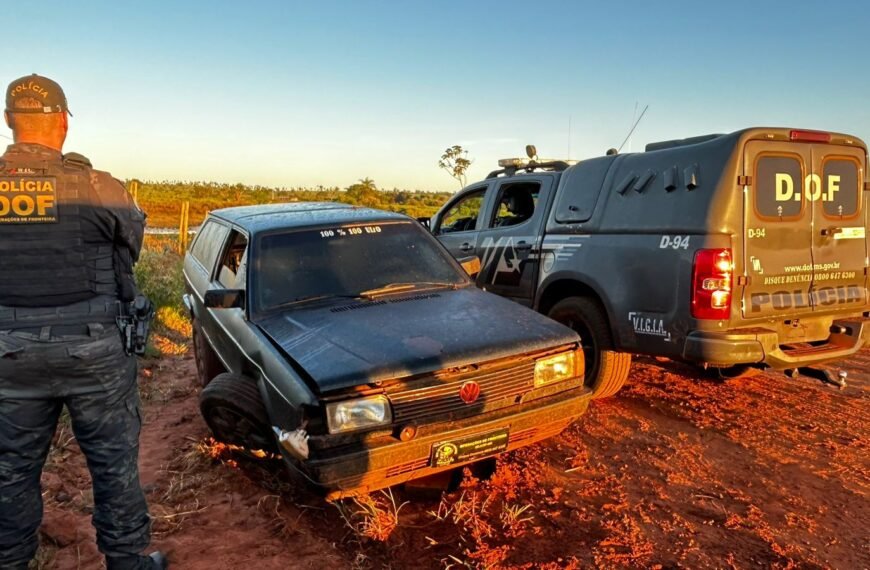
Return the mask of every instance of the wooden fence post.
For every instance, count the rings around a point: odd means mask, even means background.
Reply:
[[[189,246],[190,238],[189,226],[190,210],[190,202],[186,200],[185,205],[185,211],[184,234],[184,246],[185,252]]]
[[[181,210],[178,241],[179,254],[184,254],[187,248],[189,239],[189,208],[190,204],[189,201],[184,201],[181,206]]]

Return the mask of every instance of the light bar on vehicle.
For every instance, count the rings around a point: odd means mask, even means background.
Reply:
[[[789,137],[791,141],[823,143],[830,143],[832,138],[830,133],[818,131],[802,130],[792,130]]]
[[[506,158],[498,160],[498,166],[503,168],[516,167],[523,167],[529,165],[530,161],[529,159],[517,158]]]
[[[532,160],[524,158],[506,158],[498,160],[498,166],[502,168],[524,168],[539,165],[546,165],[550,163],[563,162],[570,165],[576,164],[577,160],[549,159],[542,159]]]

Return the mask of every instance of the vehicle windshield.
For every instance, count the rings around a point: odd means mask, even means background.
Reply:
[[[403,292],[420,288],[467,284],[467,278],[452,265],[436,243],[418,226],[409,222],[373,222],[363,225],[339,226],[266,235],[261,238],[256,258],[255,289],[259,310],[268,310],[279,306],[334,297],[356,297],[364,294]]]

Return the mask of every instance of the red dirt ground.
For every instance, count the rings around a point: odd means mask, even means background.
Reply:
[[[176,569],[397,568],[870,568],[870,456],[867,429],[870,424],[870,349],[846,362],[850,385],[842,391],[805,378],[793,380],[774,373],[723,383],[702,379],[690,366],[642,360],[635,364],[630,384],[614,398],[593,403],[587,416],[554,440],[499,458],[494,475],[483,482],[468,474],[458,489],[428,500],[399,489],[361,501],[330,505],[288,476],[275,460],[250,461],[210,442],[198,411],[191,355],[148,362],[141,376],[146,420],[141,439],[141,471],[154,518],[154,547],[167,551]],[[46,509],[39,569],[102,568],[89,520],[92,501],[86,468],[67,427],[60,427],[43,479]]]

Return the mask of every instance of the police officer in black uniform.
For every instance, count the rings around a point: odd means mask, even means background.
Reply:
[[[93,523],[109,570],[167,568],[163,554],[140,555],[150,542],[150,520],[138,473],[138,441],[141,423],[135,359],[123,341],[117,320],[136,293],[132,269],[141,249],[145,216],[130,200],[123,185],[104,172],[96,171],[83,155],[61,153],[68,127],[68,103],[58,83],[33,74],[12,82],[7,90],[5,118],[15,137],[0,159],[0,570],[25,569],[37,550],[42,511],[40,476],[62,408],[67,407],[75,436],[85,456],[92,477],[94,502]]]

